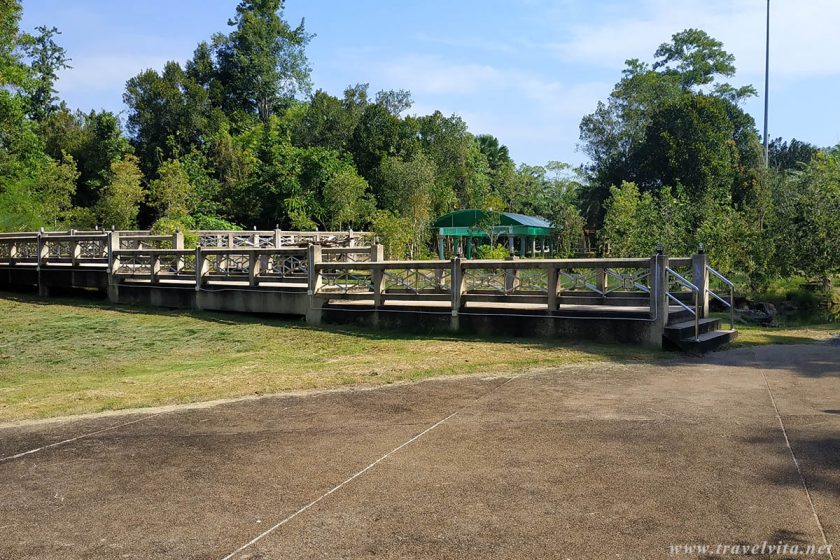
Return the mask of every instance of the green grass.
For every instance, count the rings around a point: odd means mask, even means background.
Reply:
[[[357,384],[382,384],[446,375],[482,372],[498,373],[584,362],[649,360],[670,355],[630,345],[613,345],[526,339],[509,340],[443,336],[410,335],[353,328],[312,328],[298,322],[231,314],[187,312],[111,305],[106,302],[77,299],[43,299],[0,292],[0,422],[121,409],[203,401],[249,395],[313,389],[325,389]],[[778,343],[796,343],[822,341],[838,334],[840,325],[793,325],[782,328],[739,327],[740,336],[733,346]]]
[[[102,301],[39,298],[0,293],[0,422],[120,409],[202,401],[248,395],[312,389],[324,389],[355,384],[382,384],[441,375],[483,372],[504,373],[512,370],[607,360],[643,360],[666,354],[627,345],[610,345],[522,339],[515,341],[458,337],[405,335],[352,328],[317,329],[295,322],[230,314],[181,312],[111,305]]]
[[[840,336],[840,326],[836,323],[813,323],[807,324],[784,325],[777,327],[768,327],[745,325],[736,325],[738,336],[735,341],[728,345],[727,348],[734,348],[770,344],[805,344],[822,342]],[[728,322],[724,321],[723,327],[728,329]]]

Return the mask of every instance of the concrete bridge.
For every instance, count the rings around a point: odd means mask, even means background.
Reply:
[[[197,248],[185,249],[183,234],[157,235],[144,231],[39,232],[0,234],[0,288],[32,288],[45,297],[58,290],[85,289],[106,291],[111,302],[178,308],[278,314],[305,317],[311,325],[353,323],[397,330],[471,332],[489,335],[558,337],[637,343],[657,348],[669,343],[690,351],[702,351],[727,342],[735,335],[733,317],[734,285],[711,267],[705,254],[676,258],[660,254],[647,258],[623,259],[445,260],[417,261],[386,261],[371,234],[364,232],[295,232],[277,231],[197,231]],[[710,304],[716,301],[730,312],[729,330],[720,329],[720,320],[709,316]]]

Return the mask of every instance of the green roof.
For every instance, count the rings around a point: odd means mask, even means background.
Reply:
[[[543,218],[507,212],[495,212],[472,209],[466,209],[453,212],[440,217],[431,225],[436,228],[460,228],[483,227],[488,225],[501,226],[524,226],[530,228],[541,228],[549,230],[553,228],[552,224]]]

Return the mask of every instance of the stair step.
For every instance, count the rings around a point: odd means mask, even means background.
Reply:
[[[702,353],[716,348],[733,340],[737,337],[737,332],[733,330],[715,330],[700,334],[696,339],[693,335],[679,339],[667,337],[670,341],[674,343],[683,350],[693,353]]]
[[[667,335],[675,339],[681,339],[694,336],[695,323],[693,319],[668,324],[665,329]],[[720,319],[714,318],[701,318],[698,322],[699,332],[702,333],[718,330],[720,326]]]

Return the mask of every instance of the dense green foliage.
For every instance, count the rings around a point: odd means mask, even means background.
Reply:
[[[41,25],[33,35],[19,31],[20,0],[0,0],[0,229],[133,227],[181,228],[243,227],[312,229],[374,229],[391,257],[429,256],[430,224],[436,216],[458,209],[504,210],[543,216],[557,225],[556,253],[564,257],[580,254],[586,229],[597,230],[596,250],[615,256],[646,256],[662,246],[667,252],[688,254],[702,244],[720,269],[744,273],[755,288],[780,275],[798,274],[825,280],[838,272],[840,161],[837,150],[822,150],[801,141],[776,139],[770,146],[770,165],[767,169],[753,120],[740,106],[755,91],[751,86],[735,87],[724,81],[735,75],[734,57],[716,40],[697,28],[681,31],[657,49],[651,63],[630,59],[612,94],[581,121],[581,146],[591,162],[578,170],[554,161],[544,166],[515,165],[504,145],[492,135],[473,135],[459,115],[408,115],[413,100],[406,90],[369,92],[366,83],[351,85],[338,97],[313,88],[306,48],[313,38],[302,22],[294,27],[283,19],[283,0],[240,0],[228,29],[199,44],[185,65],[170,60],[163,68],[146,70],[127,81],[124,100],[128,109],[124,126],[112,112],[74,112],[56,97],[55,81],[71,61],[58,42],[59,30]],[[495,251],[493,238],[485,251]]]
[[[504,145],[491,135],[474,136],[458,115],[404,115],[412,105],[410,93],[404,90],[369,93],[367,84],[350,85],[339,98],[312,87],[305,49],[313,37],[301,23],[292,27],[284,20],[282,0],[241,0],[229,24],[232,29],[198,45],[188,63],[167,62],[162,69],[149,69],[128,80],[123,98],[128,109],[124,135],[117,117],[109,112],[75,113],[55,99],[53,87],[57,71],[67,67],[68,58],[56,43],[57,29],[41,27],[36,38],[17,31],[20,9],[17,0],[5,0],[1,58],[11,79],[0,101],[7,108],[1,130],[7,130],[0,152],[0,212],[3,229],[50,227],[149,227],[159,220],[184,226],[208,220],[259,228],[375,228],[393,256],[428,254],[429,224],[433,217],[459,208],[502,209],[558,215],[569,228],[567,247],[576,247],[583,228],[564,183],[562,200],[555,197],[559,184],[541,167],[516,167]]]
[[[828,281],[840,266],[840,247],[837,242],[840,220],[837,193],[840,188],[838,149],[822,151],[804,142],[776,140],[770,145],[770,165],[766,169],[753,119],[740,108],[740,101],[755,93],[750,86],[737,88],[718,80],[735,74],[734,58],[723,50],[723,45],[699,30],[688,30],[677,34],[656,51],[653,65],[631,59],[607,102],[603,102],[581,121],[581,141],[592,162],[585,170],[585,179],[579,191],[579,205],[591,226],[597,228],[602,252],[617,256],[647,256],[659,247],[672,254],[689,254],[702,245],[720,270],[745,274],[752,288],[762,288],[773,276],[799,274]]]

